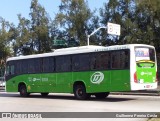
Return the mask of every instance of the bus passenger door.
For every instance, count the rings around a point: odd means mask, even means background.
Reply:
[[[62,56],[56,57],[55,61],[56,65],[56,91],[59,92],[72,92],[72,86],[71,81],[72,83],[72,78],[71,63],[71,56],[69,55],[66,55]]]
[[[41,77],[43,89],[44,92],[55,92],[56,88],[56,79],[55,66],[54,57],[50,56],[52,57],[46,57],[42,58],[42,66],[43,64],[42,68],[42,72]]]
[[[31,59],[27,60],[28,62],[27,61],[28,65],[28,76],[27,74],[28,78],[28,79],[30,83],[30,87],[27,88],[31,91],[29,92],[41,92],[41,85],[42,87],[41,80],[41,73],[40,75],[41,71],[41,64],[40,66],[41,62],[40,59],[36,58],[37,59]]]

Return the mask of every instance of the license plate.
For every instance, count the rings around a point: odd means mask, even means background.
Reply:
[[[146,85],[146,88],[150,88],[150,85]]]

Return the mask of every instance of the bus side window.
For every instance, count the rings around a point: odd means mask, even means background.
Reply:
[[[20,71],[21,69],[21,74],[29,73],[28,72],[28,65],[27,61],[29,60],[22,60],[21,63],[21,67]]]
[[[90,57],[89,54],[80,54],[76,55],[73,55],[72,58],[72,63],[73,61],[72,66],[72,70],[75,71],[85,71],[89,70],[90,66],[88,65],[90,65],[89,58]]]
[[[15,67],[16,66],[12,65],[10,67],[10,75],[14,75],[15,73]]]
[[[60,56],[58,57],[57,55],[56,60],[56,71],[59,72],[66,72],[71,71],[71,57],[69,56]]]
[[[109,53],[107,52],[103,53],[102,53],[100,57],[101,62],[100,60],[101,65],[101,69],[109,69],[110,67],[110,60]]]
[[[15,74],[21,74],[22,73],[21,70],[21,61],[16,61],[15,64]]]
[[[91,54],[90,57],[90,66],[91,70],[95,70],[96,68],[96,55],[95,54]]]
[[[50,72],[54,72],[55,70],[55,58],[53,57],[49,57],[49,64],[48,62],[49,70]]]
[[[30,59],[26,60],[28,64],[28,73],[34,73],[35,71],[34,63],[34,59]]]
[[[111,63],[112,67],[111,65],[112,69],[120,69],[121,64],[120,63],[120,58],[121,60],[120,53],[119,51],[113,51],[111,55],[112,65]]]
[[[37,58],[32,61],[34,61],[33,66],[34,64],[34,73],[41,73],[42,71],[41,66],[42,62],[42,58]]]
[[[6,68],[6,74],[7,76],[10,75],[10,68],[9,64]]]
[[[120,61],[121,65],[120,68],[125,69],[129,68],[129,51],[127,50],[123,50],[121,51],[120,52]]]
[[[90,58],[91,58],[90,64],[91,66],[91,70],[107,69],[111,68],[110,67],[110,56],[109,52],[104,52],[106,53],[102,52],[104,53],[96,53],[92,54]]]
[[[6,75],[10,76],[8,75],[14,75],[15,73],[15,67],[14,62],[10,62],[7,64]]]
[[[112,69],[115,68],[115,55],[116,54],[112,53],[111,60],[112,60],[112,64],[111,65]]]
[[[49,72],[54,72],[55,71],[55,67],[54,63],[55,65],[54,58],[55,57],[44,57],[42,60],[42,72],[46,73]]]
[[[129,56],[129,50],[125,50],[125,61],[124,59],[125,64],[125,68],[129,68],[129,61],[130,63]]]
[[[113,51],[111,55],[112,64],[110,65],[112,65],[112,69],[124,69],[129,68],[129,51],[127,50],[121,50],[119,51]]]

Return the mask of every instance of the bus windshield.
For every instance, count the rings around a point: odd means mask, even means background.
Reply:
[[[141,61],[145,60],[146,61],[150,61],[155,62],[155,53],[154,49],[150,48],[142,47],[136,47],[135,49],[135,53],[136,61]]]

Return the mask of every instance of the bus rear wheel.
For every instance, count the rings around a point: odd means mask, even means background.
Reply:
[[[24,85],[20,85],[19,90],[21,98],[22,97],[28,97],[30,93],[27,92],[27,89],[25,85],[23,84]]]
[[[95,95],[97,99],[105,99],[109,94],[109,92],[105,92],[103,93],[96,93]]]
[[[86,93],[86,89],[84,85],[80,84],[81,85],[75,85],[74,88],[74,95],[76,98],[76,99],[80,100],[84,100],[89,98],[90,96],[90,94]]]

